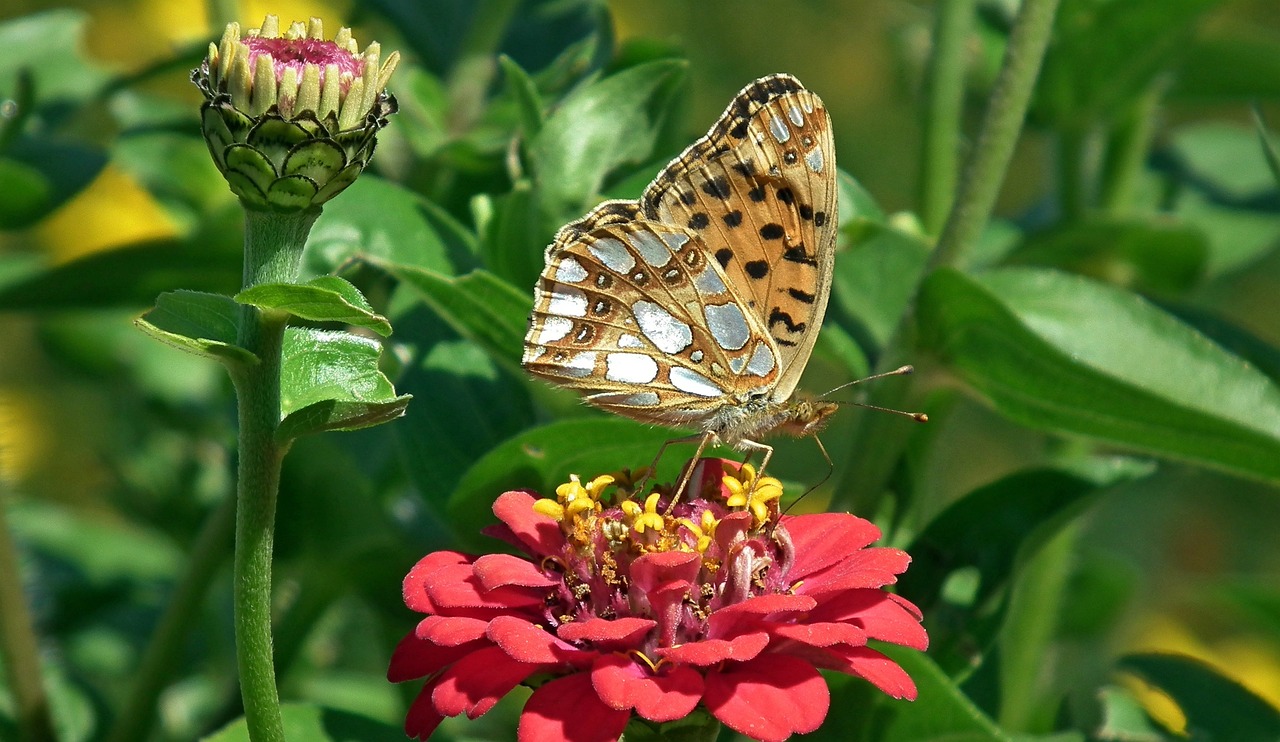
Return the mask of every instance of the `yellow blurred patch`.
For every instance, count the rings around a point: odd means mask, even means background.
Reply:
[[[35,236],[56,262],[65,262],[94,252],[148,239],[158,239],[175,236],[178,228],[151,195],[130,177],[112,164],[108,164],[90,186],[62,206],[35,228]]]
[[[1252,636],[1231,637],[1209,642],[1201,640],[1183,624],[1167,616],[1152,616],[1138,632],[1139,640],[1127,651],[1176,653],[1202,661],[1222,675],[1235,681],[1274,706],[1280,707],[1280,645]],[[1178,706],[1164,693],[1134,678],[1127,684],[1151,715],[1172,730],[1185,731],[1186,720]]]
[[[95,56],[136,69],[144,63],[171,55],[177,49],[198,42],[213,42],[222,36],[223,23],[234,19],[244,27],[258,27],[267,13],[277,14],[285,24],[294,20],[305,21],[314,15],[324,20],[327,34],[335,33],[349,15],[350,3],[337,0],[322,2],[315,0],[281,0],[274,2],[255,0],[239,3],[243,17],[210,23],[203,6],[165,0],[133,0],[129,2],[101,3],[92,6],[92,32],[89,37],[90,49]]]
[[[11,483],[21,481],[49,448],[48,431],[40,422],[40,409],[34,398],[10,387],[0,389],[0,482]]]

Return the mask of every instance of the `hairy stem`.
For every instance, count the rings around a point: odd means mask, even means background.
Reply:
[[[1020,133],[1034,85],[1053,27],[1058,0],[1024,0],[1014,24],[998,78],[990,98],[975,145],[967,158],[957,195],[937,246],[931,255],[924,276],[939,268],[960,265],[966,253],[972,249],[989,219]],[[911,431],[900,418],[868,411],[859,418],[847,473],[834,506],[872,514]],[[902,365],[916,344],[914,302],[903,316],[877,363],[877,371],[887,371]],[[869,404],[901,410],[910,393],[910,385],[901,381],[894,383],[879,383],[870,387]]]
[[[276,440],[276,431],[281,418],[280,383],[281,355],[286,316],[245,305],[242,309],[239,344],[256,355],[259,363],[232,367],[232,378],[237,392],[239,419],[239,461],[235,555],[233,572],[237,662],[247,725],[252,742],[281,742],[284,738],[274,669],[271,618],[272,556],[275,514],[281,466],[286,447]],[[294,282],[297,278],[304,240],[320,210],[287,214],[246,210],[244,288],[266,283]]]
[[[937,4],[932,53],[929,62],[923,122],[923,151],[920,181],[920,205],[921,217],[926,233],[934,236],[941,230],[951,205],[958,175],[959,146],[963,103],[965,68],[965,46],[977,0],[952,0]]]
[[[4,659],[7,686],[13,697],[14,714],[20,739],[26,742],[56,742],[51,709],[40,667],[39,644],[23,589],[16,546],[11,535],[7,518],[6,476],[3,470],[4,461],[0,459],[0,654]]]

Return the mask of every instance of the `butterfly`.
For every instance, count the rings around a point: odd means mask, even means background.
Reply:
[[[816,342],[831,290],[837,227],[837,179],[831,120],[821,100],[790,75],[776,74],[753,81],[736,96],[710,130],[667,165],[637,200],[608,200],[558,231],[546,251],[521,363],[530,373],[580,392],[588,403],[640,422],[700,429],[701,450],[718,441],[744,452],[762,452],[761,474],[773,450],[756,439],[774,431],[800,436],[816,433],[836,408],[836,403],[791,399]]]

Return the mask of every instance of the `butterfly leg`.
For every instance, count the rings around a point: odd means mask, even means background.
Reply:
[[[762,452],[763,456],[759,467],[756,473],[755,482],[753,482],[752,491],[754,491],[755,483],[759,482],[764,475],[765,471],[774,451],[774,447],[763,443],[747,439],[743,439],[735,445],[738,450],[747,454],[744,460],[744,466],[756,452]],[[752,492],[748,492],[749,497]]]

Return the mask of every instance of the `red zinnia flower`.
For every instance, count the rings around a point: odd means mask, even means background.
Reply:
[[[633,715],[657,723],[679,720],[700,708],[739,733],[761,740],[778,740],[817,729],[827,714],[830,696],[818,668],[861,676],[894,698],[915,699],[915,684],[897,664],[866,645],[869,638],[924,650],[928,643],[916,606],[881,589],[907,568],[909,556],[898,549],[866,547],[881,536],[875,525],[847,513],[778,516],[781,483],[728,460],[699,461],[688,494],[672,507],[655,491],[642,504],[627,498],[614,507],[601,500],[606,488],[630,495],[630,483],[608,474],[584,485],[576,478],[557,489],[558,501],[538,500],[525,492],[506,492],[493,507],[502,524],[489,531],[529,555],[430,553],[413,568],[403,583],[406,606],[427,615],[396,649],[387,675],[395,682],[426,676],[428,681],[409,711],[404,730],[412,737],[427,738],[447,715],[481,716],[521,682],[536,687],[520,718],[519,740],[617,740]]]

